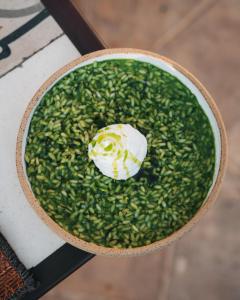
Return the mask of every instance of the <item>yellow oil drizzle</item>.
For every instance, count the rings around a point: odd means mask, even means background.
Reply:
[[[126,164],[126,159],[127,161],[129,151],[127,150],[125,150],[124,154],[123,163],[123,167],[126,172],[127,176],[130,177],[129,169],[128,168]]]
[[[114,178],[117,179],[118,177],[119,172],[118,167],[118,161],[122,159],[123,161],[123,168],[126,172],[127,177],[131,177],[130,176],[129,170],[126,163],[127,160],[131,160],[132,162],[136,164],[140,167],[141,163],[134,154],[127,150],[123,150],[122,138],[121,135],[117,134],[113,132],[105,132],[111,128],[107,127],[106,128],[98,130],[98,134],[100,135],[89,144],[93,147],[89,154],[90,159],[91,159],[97,156],[116,156],[113,161],[112,165]],[[107,146],[102,143],[105,141],[109,141],[109,144]],[[122,127],[122,124],[118,124],[118,127],[121,131]],[[98,147],[102,150],[96,151],[94,147]]]
[[[141,166],[141,162],[137,159],[137,157],[130,152],[129,153],[129,159],[131,160],[140,167]]]
[[[118,177],[118,171],[117,160],[116,159],[114,160],[112,166],[113,164],[113,170],[114,178],[117,179]]]

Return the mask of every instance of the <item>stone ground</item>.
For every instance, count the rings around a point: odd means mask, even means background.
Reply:
[[[240,0],[185,0],[181,1],[173,0],[124,0],[120,1],[108,0],[73,0],[74,4],[80,9],[109,47],[133,47],[151,50],[167,56],[177,61],[191,71],[203,82],[215,99],[223,116],[227,129],[229,141],[229,165],[223,186],[216,205],[211,210],[195,228],[173,246],[163,251],[142,257],[134,258],[109,258],[97,257],[80,269],[41,299],[48,300],[159,300],[240,300],[240,239],[239,235],[240,229],[240,122],[240,91],[239,87],[240,69]]]

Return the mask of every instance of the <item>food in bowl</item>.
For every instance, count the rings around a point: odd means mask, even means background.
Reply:
[[[26,173],[33,192],[37,200],[48,215],[65,230],[80,239],[101,246],[113,248],[132,248],[144,246],[168,237],[188,222],[202,206],[212,184],[215,166],[215,145],[213,133],[208,118],[190,89],[174,76],[150,63],[126,58],[97,61],[80,67],[70,72],[54,84],[45,94],[32,114],[26,142],[25,153]],[[88,155],[89,145],[99,130],[113,124],[128,124],[145,136],[147,141],[147,153],[136,175],[119,181],[103,174]]]

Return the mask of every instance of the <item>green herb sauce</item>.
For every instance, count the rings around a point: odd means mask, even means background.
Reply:
[[[107,247],[128,248],[146,245],[164,238],[179,229],[193,217],[205,199],[212,183],[215,163],[215,148],[213,134],[207,117],[199,105],[196,98],[188,88],[172,75],[150,64],[128,59],[119,59],[93,63],[75,70],[57,82],[45,95],[33,115],[28,133],[25,157],[27,174],[33,191],[38,201],[50,217],[64,229],[83,240]],[[124,181],[118,181],[102,175],[92,162],[88,158],[88,145],[98,130],[109,124],[131,124],[146,136],[148,143],[148,153],[137,175]]]

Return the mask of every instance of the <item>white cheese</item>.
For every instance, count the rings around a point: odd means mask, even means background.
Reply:
[[[125,180],[133,176],[138,172],[147,153],[147,141],[144,135],[130,125],[128,124],[113,124],[99,130],[91,142],[88,147],[88,154],[102,174],[117,180]]]

